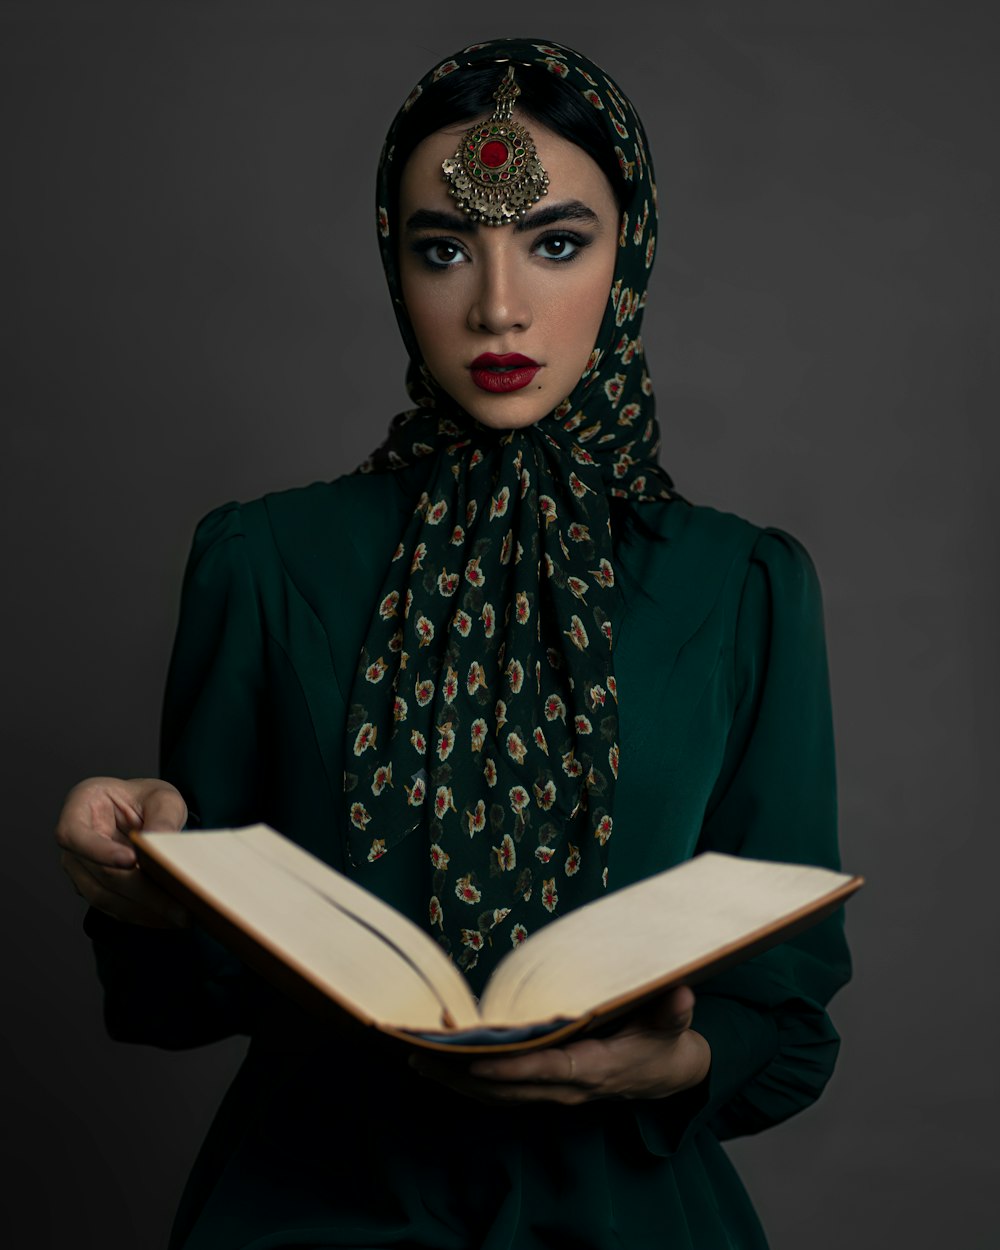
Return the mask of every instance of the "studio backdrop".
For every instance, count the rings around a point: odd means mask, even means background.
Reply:
[[[992,6],[871,0],[666,1],[585,6],[546,0],[483,9],[435,0],[360,7],[319,0],[62,4],[37,0],[0,4],[0,89],[3,93],[3,514],[6,851],[4,855],[3,1222],[19,1245],[162,1248],[182,1183],[244,1045],[237,1040],[186,1054],[117,1045],[106,1039],[81,904],[60,872],[51,831],[65,791],[84,775],[154,773],[160,699],[187,547],[197,518],[218,504],[349,472],[382,437],[386,416],[405,406],[404,358],[381,274],[374,225],[374,172],[384,129],[412,83],[440,54],[471,40],[521,32],[580,46],[623,83],[646,122],[657,168],[661,218],[658,259],[644,330],[664,438],[662,459],[686,497],[792,531],[812,553],[824,587],[839,754],[844,865],[870,880],[848,917],[857,977],[832,1008],[844,1041],[839,1071],[819,1104],[801,1118],[731,1148],[776,1250],[997,1245],[995,836],[997,529],[990,490],[996,455],[996,33]]]

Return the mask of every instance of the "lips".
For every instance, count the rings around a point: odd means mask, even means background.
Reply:
[[[483,353],[474,360],[469,367],[472,379],[476,386],[490,393],[501,394],[519,390],[529,385],[542,366],[533,359],[517,353],[503,354]]]

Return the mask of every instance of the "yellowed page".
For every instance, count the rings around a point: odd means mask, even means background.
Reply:
[[[460,1027],[475,1027],[480,1021],[475,1002],[459,972],[430,936],[393,909],[265,825],[240,830],[147,834],[143,837],[180,880],[210,902],[221,913],[249,931],[287,963],[338,999],[346,999],[371,1021],[411,1030],[441,1029],[443,1005]]]
[[[459,1027],[476,1027],[482,1023],[477,1005],[465,979],[452,961],[433,938],[394,908],[264,824],[236,831],[241,841],[274,864],[322,893],[332,902],[375,930],[417,967],[434,988]]]
[[[506,956],[493,974],[480,1005],[484,1024],[522,1025],[559,1017],[576,1018],[699,961],[816,902],[852,880],[849,876],[823,869],[751,860],[708,852],[656,876],[616,892],[571,913],[530,936],[526,943]]]

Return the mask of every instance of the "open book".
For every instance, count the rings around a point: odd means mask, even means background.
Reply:
[[[367,891],[265,825],[233,830],[132,834],[142,869],[179,899],[246,962],[309,1007],[343,1010],[365,1024],[420,1046],[453,1051],[518,1050],[558,1043],[678,985],[693,983],[760,952],[828,915],[862,884],[862,879],[823,869],[707,853],[580,908],[538,930],[499,961],[478,1004],[461,973],[431,935]]]

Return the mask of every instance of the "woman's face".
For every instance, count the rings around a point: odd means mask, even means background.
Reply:
[[[441,387],[469,414],[486,426],[499,429],[520,428],[537,422],[573,390],[587,365],[609,297],[617,253],[619,217],[611,186],[597,164],[577,146],[531,119],[514,116],[528,126],[549,181],[548,193],[517,224],[499,227],[474,225],[456,207],[441,167],[471,123],[433,133],[414,149],[403,171],[400,189],[400,267],[403,297],[424,361]]]

